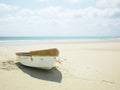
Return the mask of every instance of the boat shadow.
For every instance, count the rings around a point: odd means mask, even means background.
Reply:
[[[44,70],[36,68],[35,68],[24,66],[18,62],[18,63],[15,64],[25,73],[31,76],[31,77],[44,80],[49,81],[60,83],[61,83],[62,79],[62,75],[60,71],[55,67],[50,70]]]

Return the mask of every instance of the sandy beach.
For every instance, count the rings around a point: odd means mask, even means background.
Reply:
[[[10,45],[6,42],[0,42],[0,90],[120,90],[120,41],[118,40],[115,41],[113,40],[109,41],[83,41],[55,42],[42,42],[38,41],[34,42],[34,44],[29,45],[24,42],[24,44],[20,45],[13,45],[15,44]],[[16,57],[15,52],[28,51],[41,49],[45,49],[48,48],[58,48],[60,54],[58,58],[59,59],[61,63],[56,63],[54,68],[48,71],[23,66],[18,62]]]

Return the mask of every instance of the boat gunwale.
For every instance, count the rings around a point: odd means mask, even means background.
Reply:
[[[29,52],[20,52],[15,54],[18,56],[31,56]]]
[[[51,49],[39,50],[38,50],[27,52],[17,52],[16,55],[21,56],[58,56],[59,54],[59,53],[58,49],[54,48]]]
[[[15,54],[18,56],[49,56],[53,57],[54,56],[58,56],[56,55],[32,55],[28,52],[20,52]]]

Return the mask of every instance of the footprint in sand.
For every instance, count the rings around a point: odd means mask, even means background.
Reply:
[[[13,60],[9,60],[9,61],[0,62],[0,69],[8,70],[12,70],[19,69],[16,64],[18,62],[14,60],[13,62]]]

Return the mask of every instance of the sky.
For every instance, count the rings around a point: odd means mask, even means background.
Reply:
[[[90,36],[94,37],[99,36],[107,37],[105,36],[116,37],[120,36],[120,0],[0,0],[0,36],[78,36],[82,37]]]

